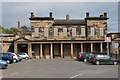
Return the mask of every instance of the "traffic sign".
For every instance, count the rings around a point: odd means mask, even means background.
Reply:
[[[105,37],[105,42],[111,42],[111,37]]]

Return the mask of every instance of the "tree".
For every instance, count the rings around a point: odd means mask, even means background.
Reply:
[[[21,29],[21,34],[30,34],[30,27],[25,26],[21,26],[20,31]]]
[[[17,30],[18,32],[17,28],[13,27],[11,28],[10,29],[10,33],[13,34],[17,34]]]

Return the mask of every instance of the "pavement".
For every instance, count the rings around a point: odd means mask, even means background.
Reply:
[[[2,73],[2,77],[5,78],[72,78],[70,79],[75,78],[118,78],[118,65],[94,65],[88,64],[78,61],[71,59],[41,59],[43,60],[39,59],[32,59],[28,60],[24,60],[20,62],[11,64],[9,64],[8,69],[0,70]]]

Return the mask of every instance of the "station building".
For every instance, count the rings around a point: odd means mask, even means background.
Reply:
[[[2,35],[1,39],[3,42],[3,52],[13,52],[17,53],[24,52],[28,53],[30,57],[33,57],[33,53],[36,58],[43,58],[47,59],[58,58],[75,58],[79,51],[80,52],[107,52],[107,46],[106,48],[107,43],[105,41],[105,37],[107,34],[107,23],[109,18],[107,17],[107,13],[105,12],[101,15],[97,17],[90,16],[88,12],[86,14],[84,19],[71,19],[69,15],[68,16],[67,14],[65,19],[57,19],[53,18],[52,12],[50,12],[48,17],[36,17],[32,11],[29,20],[30,20],[31,30],[31,34],[21,35],[20,30],[20,21],[18,21],[18,34],[14,34]]]

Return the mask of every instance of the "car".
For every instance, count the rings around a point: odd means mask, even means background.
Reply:
[[[0,53],[0,55],[1,59],[7,61],[8,64],[13,63],[13,59],[14,61],[13,56],[13,55],[8,52],[4,52],[6,53]]]
[[[22,59],[29,59],[29,57],[27,53],[23,52],[22,52],[18,54],[21,58],[22,56]]]
[[[110,55],[98,54],[94,54],[94,55],[91,59],[91,63],[94,64],[98,65],[101,64],[112,64],[117,65],[118,64],[118,60],[109,56]]]
[[[11,53],[13,56],[13,62],[15,63],[19,62],[19,58],[16,53]]]
[[[77,59],[85,62],[89,62],[89,61],[93,55],[92,53],[87,52],[81,53],[79,52]]]
[[[18,61],[22,61],[22,57],[17,54],[18,58]]]
[[[8,67],[8,63],[6,61],[2,60],[0,60],[0,69],[6,69]]]

